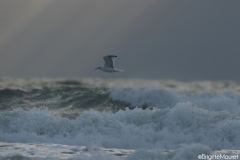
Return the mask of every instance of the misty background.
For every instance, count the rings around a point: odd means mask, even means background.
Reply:
[[[131,78],[194,80],[240,80],[240,1],[236,0],[226,1],[227,0],[208,1],[186,0],[177,1],[167,0],[46,0],[0,0],[0,76],[21,77],[63,77],[67,78],[74,77]],[[109,54],[118,55],[120,59],[115,64],[116,68],[124,70],[124,73],[104,73],[94,68],[105,65],[102,57]]]

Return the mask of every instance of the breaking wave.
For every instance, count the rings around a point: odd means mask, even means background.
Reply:
[[[141,107],[146,106],[158,108],[170,108],[174,107],[177,103],[184,102],[189,102],[194,106],[195,104],[198,108],[202,108],[211,111],[227,111],[231,113],[240,113],[240,94],[233,91],[227,91],[220,93],[216,93],[208,91],[204,91],[195,93],[178,93],[172,90],[163,89],[145,88],[130,88],[118,89],[114,88],[110,90],[110,95],[109,95],[112,100],[119,101],[127,103],[131,106]]]
[[[233,149],[240,148],[240,120],[238,115],[223,111],[210,111],[196,106],[189,103],[177,103],[174,107],[170,108],[146,110],[139,109],[127,110],[121,110],[115,113],[108,113],[96,111],[84,111],[78,118],[71,120],[52,113],[47,109],[43,110],[37,109],[32,109],[28,111],[21,109],[0,113],[0,141],[7,142],[37,143],[37,142],[66,144],[77,145],[90,145],[94,144],[102,147],[113,148],[140,149],[138,148],[153,148],[172,149],[177,148],[184,144],[200,143],[208,146],[214,149],[229,148]]]
[[[196,153],[209,153],[213,150],[222,149],[240,149],[240,93],[236,90],[228,90],[233,86],[239,89],[239,83],[204,83],[199,86],[199,82],[191,82],[190,85],[196,87],[192,90],[188,90],[187,84],[175,82],[171,85],[167,81],[158,87],[150,86],[148,88],[149,81],[147,80],[140,83],[140,86],[133,86],[133,80],[128,87],[128,82],[122,81],[117,82],[113,85],[114,81],[90,80],[78,80],[44,80],[28,80],[11,81],[7,80],[0,84],[0,141],[11,143],[44,143],[63,144],[83,146],[95,146],[107,148],[130,149],[139,150],[127,157],[127,159],[139,159],[139,155],[162,159],[160,158],[167,156],[156,151],[160,149],[164,150],[174,149],[176,157],[184,159],[184,155],[192,156]],[[206,89],[203,84],[208,84]],[[207,90],[212,87],[214,90]],[[162,84],[160,82],[153,85]],[[197,88],[201,88],[200,92]]]

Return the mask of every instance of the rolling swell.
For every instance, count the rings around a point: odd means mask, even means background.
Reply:
[[[51,110],[63,109],[63,111],[69,110],[74,111],[75,109],[83,111],[93,109],[101,111],[108,111],[115,112],[121,109],[140,107],[138,108],[172,108],[177,104],[181,102],[188,102],[200,108],[206,109],[210,111],[227,111],[231,113],[240,113],[240,94],[234,91],[214,92],[206,90],[198,92],[179,92],[166,88],[142,87],[114,87],[114,85],[109,86],[105,85],[93,85],[102,81],[97,79],[95,83],[91,78],[91,83],[84,82],[83,80],[21,80],[20,83],[12,82],[4,85],[0,83],[0,110],[10,110],[14,108],[19,108],[30,109],[34,107],[37,108],[42,108],[46,107]],[[107,84],[115,81],[109,81]],[[176,82],[174,86],[178,86]],[[4,82],[9,82],[9,79]],[[198,84],[197,81],[195,87]],[[219,86],[225,86],[219,84]]]
[[[94,87],[88,86],[80,81],[68,80],[64,81],[53,81],[42,83],[37,87],[23,88],[28,85],[24,84],[24,87],[18,85],[18,88],[12,89],[6,88],[0,89],[0,110],[10,110],[14,108],[19,108],[30,109],[34,107],[37,108],[42,108],[46,107],[51,110],[68,108],[66,109],[71,110],[77,109],[82,110],[96,109],[100,111],[107,110],[113,111],[121,109],[124,109],[127,103],[112,100],[109,96],[108,88],[104,87]]]
[[[0,91],[0,110],[5,109],[9,109],[9,107],[10,107],[14,104],[19,103],[15,100],[20,99],[23,97],[24,97],[25,93],[24,91],[17,89],[3,89],[1,90]]]

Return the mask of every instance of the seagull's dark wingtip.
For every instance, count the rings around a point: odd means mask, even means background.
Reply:
[[[115,55],[107,55],[110,57],[118,57]]]

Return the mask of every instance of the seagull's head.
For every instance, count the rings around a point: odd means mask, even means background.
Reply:
[[[101,68],[102,67],[98,67],[96,68],[94,69],[96,70]]]

